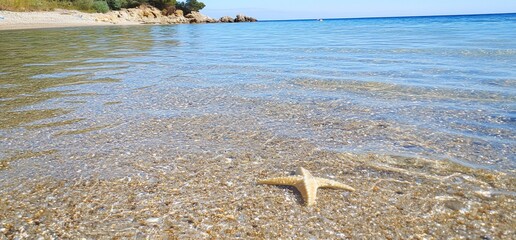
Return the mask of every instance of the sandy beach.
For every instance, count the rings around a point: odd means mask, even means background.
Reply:
[[[59,9],[59,10],[44,12],[22,12],[0,11],[0,30],[30,29],[49,28],[71,27],[94,26],[106,26],[113,25],[112,23],[96,21],[98,14],[90,13],[85,13],[74,10],[67,10]],[[136,25],[141,23],[135,22],[123,22],[116,25]]]

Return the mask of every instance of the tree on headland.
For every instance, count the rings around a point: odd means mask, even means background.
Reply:
[[[143,4],[148,4],[157,8],[161,10],[168,9],[172,8],[182,10],[186,14],[187,14],[193,11],[198,11],[204,8],[205,4],[196,0],[189,0],[178,2],[175,0],[107,0],[111,8],[110,1],[122,1],[126,2],[125,6],[121,7],[136,7]],[[118,9],[112,8],[114,11]]]
[[[190,13],[193,11],[198,11],[204,8],[205,6],[205,4],[196,0],[186,0],[186,2],[179,2],[176,4],[176,8],[181,10],[186,14]]]
[[[173,7],[177,4],[176,0],[107,0],[109,5],[109,1],[124,1],[127,3],[123,5],[122,4],[122,8],[128,8],[137,7],[141,5],[147,4],[155,7],[160,9],[164,9],[171,6]],[[118,10],[113,8],[112,8],[114,10]]]
[[[170,10],[170,8],[182,10],[186,14],[187,14],[193,11],[198,11],[204,8],[205,4],[196,0],[189,0],[178,2],[175,0],[107,0],[109,5],[109,1],[127,1],[124,7],[136,7],[143,4],[148,4],[157,8],[161,10],[165,9]],[[113,8],[112,8],[114,10],[118,10]],[[111,3],[110,6],[111,8]]]
[[[175,0],[149,0],[149,4],[159,9],[165,9],[172,6],[172,7],[176,5],[177,3],[177,1]]]
[[[123,7],[126,7],[128,3],[126,0],[106,0],[106,1],[108,5],[111,10],[119,10]]]

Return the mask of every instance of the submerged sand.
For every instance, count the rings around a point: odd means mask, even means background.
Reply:
[[[515,178],[505,173],[474,169],[445,161],[389,155],[339,153],[320,149],[303,139],[284,138],[261,132],[249,131],[233,132],[230,123],[203,117],[195,117],[143,122],[134,126],[123,126],[125,132],[132,134],[140,146],[123,152],[117,150],[70,156],[66,159],[53,154],[53,162],[35,161],[27,166],[31,159],[13,160],[2,172],[6,176],[21,172],[35,172],[33,176],[14,177],[8,181],[0,182],[0,236],[7,238],[26,236],[75,239],[84,237],[93,239],[102,237],[206,239],[211,238],[223,239],[234,238],[255,239],[298,238],[333,239],[338,238],[437,239],[466,236],[475,239],[508,239],[514,236],[515,215]],[[300,194],[293,188],[256,184],[257,179],[293,174],[299,165],[306,168],[315,176],[333,179],[352,186],[357,190],[353,193],[329,189],[319,189],[317,203],[314,207],[304,207]],[[169,133],[191,131],[191,143],[207,141],[221,145],[213,148],[199,144],[176,144]],[[118,132],[91,136],[103,148],[121,137]],[[142,141],[136,135],[155,136],[159,133],[171,141],[158,144]],[[70,171],[49,173],[51,166]]]

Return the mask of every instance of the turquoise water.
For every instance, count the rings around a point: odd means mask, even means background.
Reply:
[[[319,149],[331,151],[416,156],[438,160],[446,159],[473,167],[513,171],[516,166],[516,55],[516,14],[444,17],[394,18],[272,22],[225,24],[76,28],[6,31],[0,32],[0,159],[12,159],[29,152],[46,159],[67,158],[90,154],[113,156],[136,147],[164,144],[171,139],[169,147],[193,152],[231,150],[253,152],[252,148],[212,142],[207,138],[191,142],[191,136],[208,134],[211,128],[224,127],[223,137],[243,143],[249,140],[238,135],[242,132],[268,133],[277,138],[308,141]],[[139,126],[151,122],[177,118],[194,119],[205,117],[204,125],[186,125],[182,130],[149,132]]]

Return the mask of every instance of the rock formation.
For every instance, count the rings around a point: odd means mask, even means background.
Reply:
[[[163,12],[156,8],[148,5],[142,5],[136,8],[124,9],[117,11],[113,11],[103,14],[97,14],[96,20],[102,22],[107,22],[115,24],[131,22],[137,23],[150,24],[167,24],[186,23],[190,23],[190,20],[184,17],[182,11],[176,10],[173,15],[168,12],[163,13]]]
[[[234,22],[256,22],[257,20],[257,19],[247,16],[240,14],[238,14],[234,20]]]
[[[221,17],[219,20],[219,22],[225,23],[242,22],[256,22],[257,20],[257,19],[247,16],[240,14],[239,14],[233,19],[232,17],[228,16]]]
[[[215,23],[218,21],[214,19],[202,14],[198,12],[192,11],[192,12],[186,15],[185,17],[188,19],[189,19],[190,23]]]
[[[211,23],[222,22],[226,23],[231,22],[256,22],[257,20],[251,17],[239,14],[234,20],[230,16],[223,17],[218,21],[200,13],[194,11],[184,16],[183,11],[179,10],[171,11],[173,10],[165,10],[161,11],[153,6],[147,5],[142,5],[136,8],[126,9],[122,9],[118,11],[112,11],[104,14],[100,13],[95,15],[97,20],[101,22],[107,22],[115,24],[126,23],[160,24],[198,23]]]
[[[230,23],[234,22],[234,19],[232,17],[228,16],[223,16],[225,17],[221,17],[219,20],[219,22],[226,23]]]

